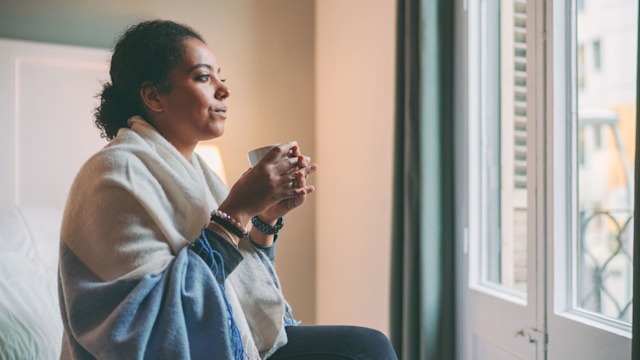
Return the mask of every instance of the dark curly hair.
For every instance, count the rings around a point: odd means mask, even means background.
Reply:
[[[128,28],[120,37],[115,46],[111,60],[110,71],[111,82],[104,83],[102,91],[98,96],[101,104],[94,110],[95,124],[101,131],[101,137],[111,140],[117,135],[118,130],[128,126],[127,122],[129,118],[135,115],[145,116],[145,109],[139,92],[143,83],[147,81],[152,83],[164,92],[170,91],[171,87],[169,73],[184,57],[184,41],[190,38],[194,38],[204,42],[203,38],[195,31],[188,26],[165,20],[154,20],[139,23]]]

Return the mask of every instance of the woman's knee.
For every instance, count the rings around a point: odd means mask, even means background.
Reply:
[[[350,335],[354,344],[360,344],[364,347],[362,350],[371,356],[375,356],[375,359],[397,359],[396,355],[391,343],[386,335],[379,331],[374,329],[364,327],[352,326],[348,326],[346,330]]]
[[[381,332],[370,328],[355,326],[293,326],[287,328],[287,334],[290,342],[274,354],[273,359],[303,359],[307,360],[314,359],[343,359],[366,360],[398,360],[389,339]]]

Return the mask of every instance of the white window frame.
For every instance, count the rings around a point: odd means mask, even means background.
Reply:
[[[460,235],[462,254],[467,256],[467,263],[461,262],[458,288],[463,297],[458,308],[459,316],[460,341],[464,348],[459,358],[469,358],[478,353],[477,338],[490,338],[494,344],[512,354],[526,354],[527,350],[514,341],[513,330],[526,326],[525,333],[539,345],[534,358],[555,360],[569,358],[584,359],[625,358],[631,354],[630,325],[573,308],[571,295],[565,289],[573,289],[573,283],[567,283],[573,263],[571,255],[575,250],[571,242],[561,241],[577,234],[576,214],[567,207],[577,195],[577,188],[569,185],[575,180],[570,161],[564,155],[576,148],[575,137],[571,137],[571,120],[577,113],[571,97],[575,96],[571,84],[577,84],[577,73],[571,71],[569,60],[576,61],[577,47],[569,42],[575,27],[575,18],[569,17],[568,6],[575,6],[577,0],[528,0],[528,11],[533,23],[528,31],[528,67],[536,69],[528,80],[528,94],[535,98],[532,107],[528,109],[528,130],[532,142],[527,165],[530,175],[528,233],[531,238],[528,256],[537,258],[535,263],[530,262],[528,292],[526,301],[504,291],[506,287],[483,283],[481,269],[482,252],[480,239],[485,233],[482,210],[482,169],[481,138],[473,135],[481,132],[482,99],[481,79],[477,63],[481,49],[478,33],[470,29],[479,29],[479,0],[469,0],[466,46],[468,64],[466,110],[467,119],[457,119],[462,122],[461,130],[466,132],[458,148],[463,149],[467,166],[461,166],[462,204],[467,200],[468,208],[459,210],[461,222]],[[523,309],[535,307],[535,319],[526,318],[527,324],[512,316],[519,307]],[[508,313],[508,324],[493,325],[489,319],[499,318]],[[500,308],[486,306],[490,301],[492,305],[499,304]],[[488,309],[487,314],[481,314],[478,310]],[[509,304],[500,302],[495,299],[506,300]]]
[[[553,20],[553,39],[548,45],[547,64],[551,64],[552,69],[549,73],[548,78],[551,90],[546,93],[548,106],[547,119],[551,119],[551,124],[547,124],[547,139],[551,139],[546,160],[548,207],[549,221],[547,230],[551,245],[547,257],[551,259],[549,269],[553,277],[549,300],[553,307],[553,313],[566,319],[631,339],[631,324],[580,309],[575,304],[576,285],[572,278],[577,270],[577,260],[578,215],[574,208],[578,196],[577,185],[577,175],[573,169],[577,152],[577,138],[574,124],[577,124],[578,111],[576,107],[578,79],[577,68],[570,66],[577,63],[577,44],[571,39],[576,39],[576,12],[568,11],[566,2],[573,2],[568,6],[575,6],[575,0],[553,1],[548,11],[554,11],[549,15]],[[564,14],[564,18],[556,16],[554,19],[553,14]]]
[[[481,137],[472,135],[484,133],[487,127],[486,93],[489,89],[483,88],[492,82],[485,80],[486,74],[481,73],[485,62],[487,58],[484,52],[488,47],[485,34],[486,28],[479,22],[485,16],[486,10],[484,1],[478,0],[478,10],[481,14],[469,15],[469,26],[482,29],[478,35],[478,41],[469,40],[469,59],[480,59],[480,64],[470,64],[468,84],[469,84],[469,113],[474,115],[470,116],[468,124],[469,141],[468,154],[470,160],[468,170],[470,175],[468,179],[469,209],[469,226],[465,241],[467,249],[471,255],[469,259],[469,287],[473,289],[523,306],[527,306],[527,295],[503,285],[485,281],[486,275],[486,265],[483,261],[488,258],[487,247],[483,246],[488,240],[488,222],[484,210],[488,204],[483,184],[490,181],[489,177],[496,174],[489,174],[485,168],[486,146],[482,143],[482,139],[486,138],[486,134]],[[504,238],[505,227],[501,231],[500,236]],[[500,89],[499,84],[494,83],[496,89]],[[501,111],[499,107],[495,109],[499,115]],[[499,53],[496,58],[501,58]]]

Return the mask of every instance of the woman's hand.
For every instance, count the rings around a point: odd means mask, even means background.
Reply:
[[[308,194],[312,193],[315,189],[312,185],[307,185],[306,180],[309,175],[317,171],[317,164],[310,162],[310,158],[304,155],[300,152],[299,147],[295,146],[292,150],[292,158],[296,156],[298,160],[297,165],[290,173],[291,181],[291,196],[278,202],[259,214],[260,219],[267,224],[274,225],[278,219],[294,209],[302,205],[305,201]]]
[[[268,217],[262,220],[271,221],[271,216],[281,214],[276,219],[303,203],[307,194],[313,192],[313,186],[306,185],[306,177],[316,169],[317,165],[308,163],[307,159],[300,153],[296,141],[276,146],[269,151],[260,162],[246,172],[233,186],[224,202],[220,205],[219,209],[231,215],[246,227],[250,218],[255,215],[264,213]]]

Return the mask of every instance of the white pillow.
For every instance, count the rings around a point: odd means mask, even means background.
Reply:
[[[59,244],[59,237],[62,215],[62,210],[45,207],[23,207],[0,210],[0,253],[10,252],[20,254],[24,257],[33,261],[49,270],[57,271]]]
[[[45,271],[30,261],[17,256],[3,256],[0,267],[0,359],[55,359],[59,357],[62,335],[62,324],[58,305],[56,285],[56,275]]]
[[[0,210],[0,359],[55,359],[59,358],[63,328],[58,304],[57,287],[57,262],[61,213],[56,210],[39,208]]]

